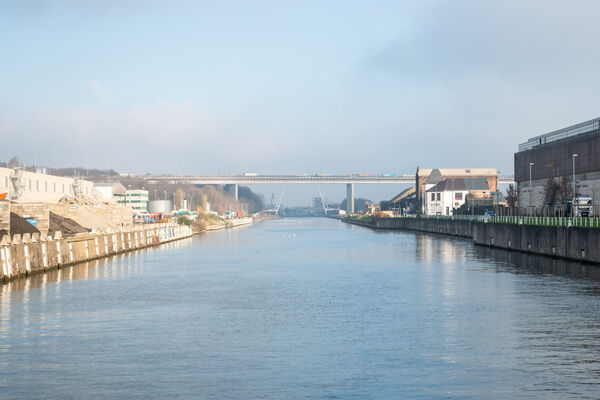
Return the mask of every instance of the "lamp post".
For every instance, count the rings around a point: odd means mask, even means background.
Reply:
[[[573,171],[573,183],[572,181],[573,189],[573,200],[575,199],[576,195],[576,190],[575,171],[575,158],[578,157],[578,154],[574,154],[572,155]]]
[[[530,208],[532,205],[532,195],[533,191],[532,184],[532,166],[536,164],[532,162],[531,162],[529,164],[529,180],[530,198]]]

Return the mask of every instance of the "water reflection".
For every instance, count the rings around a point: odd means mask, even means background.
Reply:
[[[161,253],[168,252],[185,247],[189,247],[193,241],[190,237],[182,240],[166,243],[157,247],[137,250],[79,264],[32,275],[26,278],[13,280],[0,285],[0,305],[2,300],[7,301],[8,295],[13,292],[27,292],[31,290],[43,288],[45,293],[46,287],[50,284],[58,284],[76,280],[80,280],[110,278],[116,278],[124,276],[132,276],[140,272],[141,265],[139,261],[148,257],[148,253],[156,252]],[[60,291],[60,285],[57,285],[56,290]],[[27,301],[27,295],[23,299]]]
[[[540,274],[549,274],[574,278],[585,278],[600,282],[600,265],[579,262],[551,257],[542,256],[520,252],[481,246],[474,246],[473,252],[479,258],[502,263],[502,267],[510,271],[517,273],[521,273],[526,272]]]

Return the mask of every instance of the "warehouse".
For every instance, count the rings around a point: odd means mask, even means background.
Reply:
[[[531,138],[526,142],[519,145],[519,150],[514,156],[514,169],[519,199],[519,206],[539,211],[540,207],[544,208],[571,199],[574,191],[576,196],[587,195],[592,197],[596,210],[600,204],[600,117],[592,120],[584,122],[542,135]]]
[[[28,171],[22,169],[4,168],[0,168],[0,193],[8,193],[8,198],[17,201],[36,202],[57,203],[64,195],[75,196],[94,196],[94,186],[92,182],[77,178],[69,177],[63,177]]]

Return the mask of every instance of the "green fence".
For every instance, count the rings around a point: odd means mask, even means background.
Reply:
[[[517,224],[522,225],[551,226],[570,226],[579,227],[600,228],[600,218],[560,217],[537,217],[515,216],[493,216],[471,215],[441,216],[421,216],[421,218],[444,220],[468,220],[489,223]],[[401,217],[394,217],[397,218],[416,218],[416,216],[403,216]]]

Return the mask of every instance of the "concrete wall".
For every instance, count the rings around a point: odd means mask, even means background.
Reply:
[[[10,235],[10,221],[11,203],[6,200],[0,200],[0,231],[6,232],[6,234]]]
[[[561,227],[540,226],[509,224],[496,224],[474,223],[473,238],[476,244],[509,249],[576,260],[584,260],[589,262],[600,263],[600,229],[591,228]]]
[[[375,224],[359,224],[377,229],[400,229],[442,234],[465,237],[472,237],[472,228],[473,222],[466,220],[461,220],[426,218],[381,218],[375,220]],[[346,222],[354,223],[352,220],[348,220]]]
[[[192,231],[190,227],[171,224],[154,224],[121,231],[113,231],[95,234],[78,235],[68,239],[63,239],[59,232],[52,238],[44,234],[22,235],[14,235],[12,239],[5,235],[0,242],[0,280],[5,281],[43,272],[52,269],[84,262],[132,250],[139,249],[192,236]]]
[[[446,218],[378,218],[372,223],[343,219],[346,222],[375,229],[400,229],[442,234],[472,238],[475,244],[562,258],[573,260],[600,263],[600,229],[594,228],[562,227],[488,223],[465,220],[454,220]]]
[[[37,229],[42,233],[47,234],[49,229],[49,205],[46,203],[32,203],[12,202],[11,207],[11,211],[22,217],[27,218],[33,217],[37,219]]]
[[[52,212],[75,221],[86,228],[93,229],[106,228],[108,227],[117,228],[125,226],[129,226],[133,224],[133,211],[131,207],[122,206],[118,205],[102,204],[90,206],[84,205],[50,204],[50,210]]]

